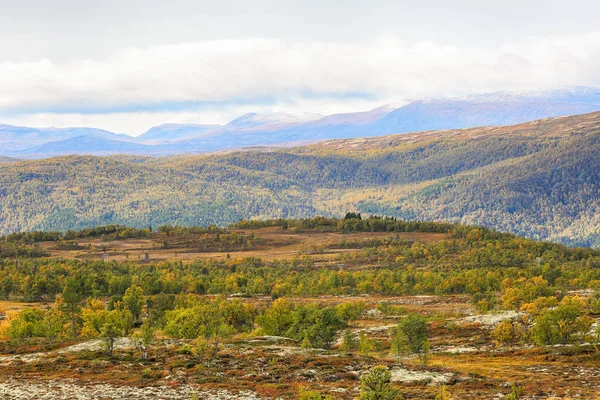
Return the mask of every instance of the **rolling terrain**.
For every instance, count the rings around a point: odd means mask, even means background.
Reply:
[[[463,129],[322,142],[311,146],[195,156],[158,158],[126,156],[97,157],[71,156],[0,164],[0,232],[77,229],[112,223],[141,227],[169,224],[188,225],[222,225],[249,218],[310,217],[318,214],[339,216],[349,210],[419,220],[438,220],[482,225],[534,238],[595,247],[600,244],[600,112],[583,115],[548,119],[512,126]]]
[[[109,225],[81,231],[20,233],[3,237],[0,243],[0,398],[14,400],[34,398],[69,400],[74,398],[254,400],[281,399],[355,399],[364,388],[360,380],[377,365],[389,372],[388,386],[402,393],[397,400],[430,400],[443,393],[462,400],[507,398],[517,387],[525,399],[596,399],[600,389],[599,361],[600,277],[600,251],[539,242],[478,227],[450,224],[409,222],[387,218],[363,218],[350,212],[344,219],[317,218],[297,220],[242,221],[227,228],[162,226],[154,230]]]
[[[600,89],[589,87],[568,87],[563,89],[479,94],[455,98],[429,98],[382,106],[369,111],[347,113],[324,116],[319,114],[278,112],[265,114],[249,113],[236,118],[225,125],[183,124],[168,123],[154,127],[137,137],[90,128],[34,128],[0,125],[0,156],[33,159],[73,154],[84,155],[103,155],[118,154],[160,156],[203,153],[262,146],[286,146],[318,142],[322,140],[352,138],[434,130],[444,130],[485,126],[499,126],[516,124],[543,118],[565,116],[600,111]]]

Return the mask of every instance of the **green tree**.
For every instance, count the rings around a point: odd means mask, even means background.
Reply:
[[[314,315],[311,315],[309,319],[311,327],[308,330],[310,340],[314,347],[330,348],[337,332],[346,325],[343,321],[339,319],[334,309],[330,307],[322,309],[314,310]]]
[[[346,352],[347,353],[351,353],[356,350],[357,346],[357,341],[355,336],[351,330],[347,328],[344,332],[342,342],[340,347],[342,351]]]
[[[64,319],[62,314],[57,310],[52,310],[46,312],[41,322],[41,327],[44,337],[52,344],[57,338],[62,337],[64,330]]]
[[[18,313],[18,315],[12,320],[8,329],[7,334],[10,339],[17,340],[28,338],[41,337],[43,336],[42,322],[44,318],[44,311],[32,308],[27,308]]]
[[[373,349],[374,348],[374,344],[372,338],[371,340],[363,330],[359,334],[359,350],[360,354],[364,356],[368,356]]]
[[[538,345],[566,344],[575,342],[578,339],[583,339],[594,321],[588,316],[583,314],[583,304],[569,299],[565,298],[558,307],[543,312],[534,320],[534,324],[531,330],[531,339]]]
[[[356,301],[352,302],[347,302],[340,304],[336,308],[336,312],[339,318],[344,321],[354,321],[360,318],[366,308],[366,304],[362,301]]]
[[[265,314],[257,319],[258,322],[267,334],[271,335],[282,336],[286,335],[291,326],[294,324],[294,305],[285,299],[279,298],[273,302]]]
[[[80,304],[83,297],[81,291],[81,287],[78,281],[74,278],[69,278],[66,282],[62,294],[62,301],[66,310],[69,314],[71,319],[71,323],[74,342],[77,340],[77,314],[80,308]]]
[[[361,378],[361,393],[359,399],[362,400],[399,400],[403,398],[399,390],[392,387],[391,383],[391,372],[384,366],[379,365],[372,368],[364,375]]]
[[[133,338],[136,345],[142,352],[144,359],[147,359],[148,351],[155,339],[155,330],[150,321],[144,321],[141,326],[139,333],[135,333]]]
[[[301,348],[310,349],[308,348],[313,348],[313,346],[309,338],[309,337],[308,333],[305,332],[304,336],[301,342]]]
[[[130,311],[132,315],[135,323],[140,319],[142,310],[144,303],[144,299],[143,290],[140,286],[134,285],[126,289],[123,299],[124,306]]]
[[[107,311],[107,313],[105,316],[105,320],[102,326],[100,335],[104,342],[104,346],[110,357],[112,357],[113,353],[115,340],[119,337],[123,335],[124,327],[125,322],[123,321],[121,313],[117,310]]]
[[[392,339],[392,344],[397,346],[396,350],[399,354],[401,348],[404,347],[410,352],[419,356],[421,365],[422,366],[426,363],[429,347],[427,324],[427,319],[417,313],[410,313],[399,322],[394,336]]]

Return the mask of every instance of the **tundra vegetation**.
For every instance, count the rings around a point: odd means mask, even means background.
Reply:
[[[0,307],[4,310],[0,328],[0,369],[5,379],[18,378],[31,383],[76,379],[84,389],[99,383],[132,387],[163,386],[189,388],[180,398],[191,398],[192,391],[249,391],[260,398],[311,399],[480,399],[503,395],[507,398],[594,398],[600,388],[600,339],[597,326],[600,313],[600,251],[536,241],[479,227],[427,222],[410,222],[384,217],[363,217],[358,213],[348,213],[345,218],[243,221],[226,228],[196,228],[165,226],[154,230],[109,226],[73,232],[32,232],[3,236],[0,257]]]

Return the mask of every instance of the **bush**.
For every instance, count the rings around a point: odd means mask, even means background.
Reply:
[[[548,345],[573,343],[579,340],[585,340],[585,336],[594,321],[588,316],[583,314],[585,304],[575,298],[565,297],[558,307],[542,312],[534,321],[534,325],[531,330],[531,339],[538,345]]]
[[[361,377],[361,392],[359,400],[401,400],[403,398],[398,389],[393,388],[390,382],[391,380],[391,372],[384,366],[379,365],[372,368],[365,375]]]
[[[333,398],[315,391],[311,391],[301,387],[299,390],[298,400],[333,400]]]
[[[7,331],[7,335],[9,339],[16,340],[31,338],[43,338],[47,339],[51,342],[60,336],[64,333],[63,325],[64,321],[62,314],[54,310],[45,311],[38,309],[29,308],[20,311],[12,321]]]
[[[258,323],[267,335],[286,336],[301,341],[308,341],[312,347],[325,348],[329,348],[339,330],[347,326],[347,322],[340,318],[335,307],[322,307],[314,304],[304,305],[295,305],[283,299],[277,299],[265,313],[265,314],[257,319]]]

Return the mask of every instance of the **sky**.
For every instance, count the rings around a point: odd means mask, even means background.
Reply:
[[[67,0],[0,0],[0,123],[40,127],[88,126],[136,136],[161,123],[224,123],[246,112],[307,112],[325,114],[368,110],[387,103],[401,103],[427,96],[457,96],[474,93],[580,85],[600,87],[600,1],[509,0],[494,3],[480,0],[365,1],[263,0],[251,1],[128,0],[91,2]]]

